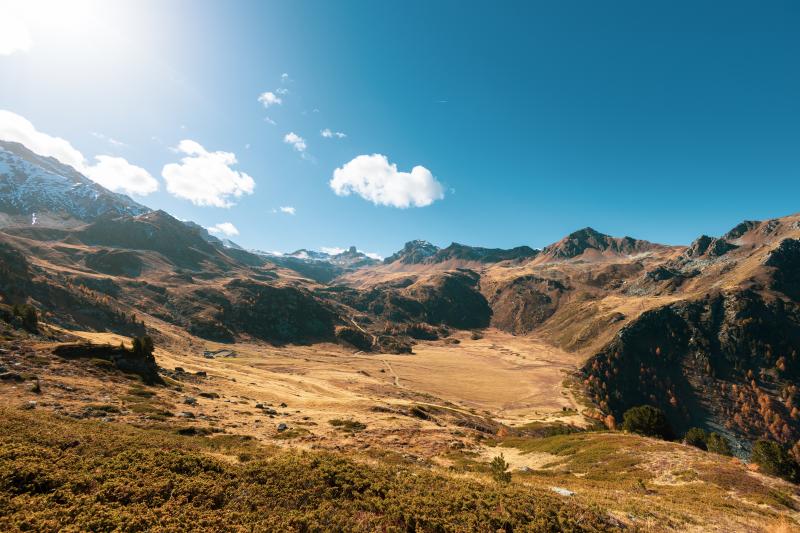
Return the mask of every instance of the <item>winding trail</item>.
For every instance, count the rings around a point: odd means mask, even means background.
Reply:
[[[383,359],[382,360],[382,361],[386,366],[388,369],[394,380],[394,385],[399,388],[406,388],[400,382],[400,377],[396,374],[391,365],[387,360]]]

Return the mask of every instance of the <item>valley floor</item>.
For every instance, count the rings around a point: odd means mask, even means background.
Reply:
[[[33,340],[3,343],[0,364],[20,376],[18,380],[0,381],[0,403],[3,409],[0,435],[0,517],[5,529],[22,529],[28,518],[34,529],[54,530],[71,515],[24,509],[31,501],[44,508],[60,489],[20,492],[18,470],[34,464],[33,484],[42,474],[40,460],[64,462],[73,451],[61,448],[64,435],[78,435],[76,448],[86,460],[102,439],[123,439],[127,444],[112,454],[140,454],[153,445],[214,461],[227,480],[251,471],[261,461],[307,461],[297,453],[324,454],[328,452],[363,466],[370,485],[387,472],[434,476],[438,483],[467,483],[475,488],[476,510],[499,494],[525,494],[556,512],[587,513],[587,530],[620,527],[646,531],[789,531],[800,522],[800,492],[792,485],[751,471],[737,460],[702,452],[688,446],[599,430],[568,386],[579,359],[531,337],[517,337],[491,329],[478,336],[463,331],[447,339],[416,344],[412,355],[365,354],[331,344],[277,347],[258,343],[215,344],[165,326],[155,354],[167,384],[146,386],[134,376],[121,374],[97,360],[64,360],[51,354],[54,343]],[[286,527],[301,529],[316,520],[364,530],[417,527],[421,530],[491,530],[504,525],[488,514],[475,523],[453,510],[453,522],[443,523],[422,520],[433,508],[419,508],[407,500],[405,514],[376,507],[362,498],[322,491],[316,496],[351,513],[366,513],[361,527],[342,514],[310,515],[304,510]],[[220,496],[227,527],[271,529],[239,508],[240,503]],[[488,462],[502,453],[513,475],[509,487],[492,481]],[[93,488],[80,496],[72,481],[69,498],[85,497],[122,515],[130,511],[127,505],[104,503]],[[92,343],[130,344],[130,339],[104,333],[69,332]],[[162,508],[170,498],[158,504],[148,523],[171,527]],[[59,465],[58,480],[83,474]],[[559,530],[558,523],[545,520],[531,530]],[[518,513],[507,522],[519,528],[527,519]],[[42,432],[21,432],[20,426],[42,424]],[[430,505],[446,507],[455,504],[448,495]],[[264,486],[249,487],[266,498]],[[293,504],[283,509],[287,513],[301,512]],[[399,494],[420,489],[403,485]],[[57,437],[46,435],[55,428],[64,433]]]

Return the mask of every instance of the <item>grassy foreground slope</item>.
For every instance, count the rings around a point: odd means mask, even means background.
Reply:
[[[261,446],[253,440],[231,436],[183,436],[166,431],[90,421],[77,421],[36,411],[0,408],[0,531],[142,531],[146,530],[287,531],[607,531],[617,529],[609,517],[543,491],[512,485],[497,485],[437,474],[417,468],[365,465],[330,454],[281,451]]]

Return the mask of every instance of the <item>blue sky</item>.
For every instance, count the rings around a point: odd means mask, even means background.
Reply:
[[[273,250],[350,246],[385,256],[415,237],[446,245],[453,241],[482,246],[543,246],[587,224],[601,231],[667,243],[687,243],[701,233],[720,234],[742,219],[774,217],[800,211],[800,5],[796,2],[402,2],[88,1],[64,2],[22,2],[0,3],[26,31],[29,41],[4,54],[0,37],[0,108],[30,121],[38,132],[65,139],[92,164],[95,155],[116,156],[146,171],[158,184],[158,190],[136,200],[208,227],[230,221],[240,232],[233,239],[246,247]],[[232,206],[199,205],[168,191],[164,168],[199,154],[176,151],[184,140],[196,143],[205,155],[172,175],[178,181],[209,160],[220,171],[219,184],[234,171],[251,176],[254,186],[238,185],[241,195],[222,199]],[[349,196],[338,196],[329,184],[336,168],[342,168],[342,179]],[[387,171],[365,190],[356,186],[362,173]],[[237,163],[221,169],[216,152],[234,153]],[[304,151],[284,141],[291,132],[305,141]],[[282,100],[267,107],[258,99],[265,91]],[[356,159],[374,154],[386,156],[385,170],[380,160]]]

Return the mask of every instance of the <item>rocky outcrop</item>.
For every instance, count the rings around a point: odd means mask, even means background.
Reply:
[[[78,344],[66,344],[58,346],[53,350],[54,355],[67,359],[99,359],[111,362],[116,368],[123,372],[135,374],[141,376],[144,382],[150,384],[163,382],[158,373],[158,366],[152,354],[137,354],[121,346],[101,345],[86,343]]]
[[[422,263],[439,251],[438,247],[424,240],[415,240],[406,243],[401,250],[384,259],[384,263],[387,264],[398,262],[405,264],[418,264]]]
[[[561,260],[575,258],[589,251],[606,252],[623,255],[631,255],[645,252],[662,247],[647,241],[634,239],[630,237],[614,237],[598,232],[592,228],[587,227],[571,234],[559,241],[544,248],[542,253],[554,259]]]
[[[796,301],[800,301],[800,239],[784,239],[775,249],[770,252],[765,261],[766,266],[774,268],[771,284],[771,288],[783,293]]]
[[[601,408],[619,419],[626,410],[636,405],[649,404],[662,408],[678,433],[692,426],[726,431],[746,446],[748,442],[765,436],[784,443],[794,443],[800,436],[800,398],[796,384],[800,374],[800,307],[797,303],[762,296],[752,291],[740,291],[714,295],[701,300],[680,302],[646,312],[619,332],[613,341],[583,367],[584,381],[589,394]]]
[[[723,235],[722,239],[729,241],[735,240],[741,237],[746,233],[757,227],[761,223],[759,221],[746,220],[738,224],[724,235]]]
[[[706,235],[702,235],[691,244],[685,253],[686,257],[695,259],[703,257],[710,258],[716,258],[724,255],[728,252],[739,247],[729,242],[723,238],[713,238]]]

